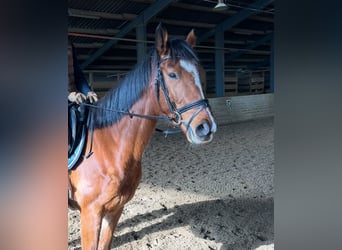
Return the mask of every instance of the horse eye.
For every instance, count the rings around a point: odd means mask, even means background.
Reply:
[[[168,76],[172,79],[178,79],[177,75],[176,74],[172,72],[173,73],[169,73]]]

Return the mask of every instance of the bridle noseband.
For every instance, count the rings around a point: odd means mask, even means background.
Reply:
[[[187,130],[193,120],[201,111],[209,106],[208,100],[204,98],[194,102],[187,104],[180,108],[177,108],[174,102],[171,101],[167,87],[163,76],[160,69],[160,64],[165,61],[171,58],[169,57],[171,56],[166,56],[162,58],[161,58],[159,62],[158,63],[157,72],[155,80],[155,88],[158,101],[158,102],[160,106],[160,101],[159,86],[160,86],[164,94],[164,96],[170,112],[174,117],[172,117],[172,121],[178,126],[185,122],[187,128]],[[200,107],[199,108],[192,116],[188,122],[183,121],[181,115],[186,112],[196,107]]]

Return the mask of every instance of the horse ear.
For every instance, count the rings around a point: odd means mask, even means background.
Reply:
[[[194,30],[195,29],[192,29],[187,36],[186,41],[187,42],[189,43],[191,47],[194,47],[196,43],[196,36]]]
[[[155,34],[155,45],[160,57],[164,56],[166,53],[168,49],[168,44],[167,46],[168,38],[168,33],[161,23],[160,22],[156,29]]]

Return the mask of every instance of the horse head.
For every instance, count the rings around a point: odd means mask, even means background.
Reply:
[[[211,141],[217,129],[217,125],[210,108],[208,101],[204,96],[203,89],[204,81],[202,83],[204,71],[193,49],[196,42],[196,37],[193,30],[190,31],[185,40],[177,39],[169,40],[167,31],[160,23],[156,29],[155,46],[159,59],[158,64],[156,82],[156,88],[161,109],[164,114],[174,117],[174,123],[180,127],[186,136],[189,142],[195,144],[203,144]],[[164,99],[160,93],[159,92],[164,92]]]

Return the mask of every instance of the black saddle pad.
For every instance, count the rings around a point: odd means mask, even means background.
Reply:
[[[75,165],[79,160],[84,148],[86,139],[87,131],[87,126],[86,122],[87,118],[87,113],[84,107],[78,105],[71,102],[68,106],[68,170],[73,169]]]

